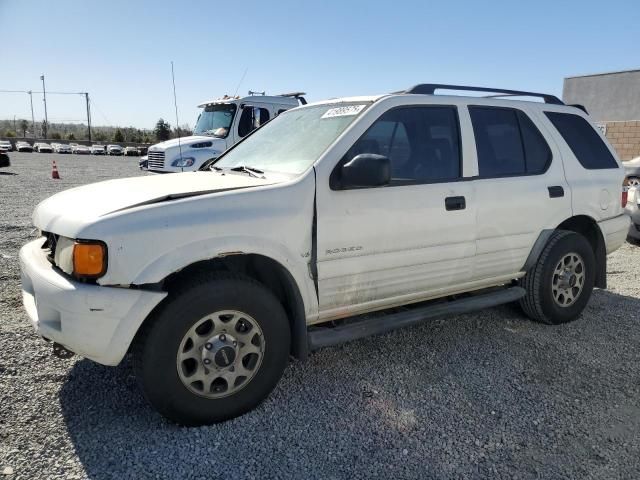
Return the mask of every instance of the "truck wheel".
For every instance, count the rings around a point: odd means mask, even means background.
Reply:
[[[134,363],[136,374],[148,401],[164,416],[177,423],[189,426],[205,425],[230,419],[251,410],[267,397],[278,382],[288,362],[290,343],[290,333],[288,319],[282,306],[272,293],[259,283],[247,277],[235,275],[205,274],[183,284],[145,325],[137,338],[134,348]]]
[[[526,315],[533,320],[548,324],[562,324],[576,319],[584,309],[591,295],[595,279],[595,258],[593,250],[588,242],[583,236],[573,232],[560,230],[553,233],[536,263],[520,282],[522,287],[526,289],[526,295],[520,300],[520,304]]]

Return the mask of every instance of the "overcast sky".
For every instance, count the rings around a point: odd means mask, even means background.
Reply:
[[[198,102],[226,94],[245,93],[250,89],[276,93],[304,90],[311,101],[340,96],[385,93],[423,82],[441,82],[543,91],[561,95],[564,76],[640,67],[640,1],[547,1],[523,2],[330,0],[303,2],[283,1],[255,2],[88,0],[0,0],[0,90],[42,90],[40,75],[45,74],[47,91],[90,92],[93,124],[151,128],[160,116],[175,125],[170,60],[174,60],[180,122],[194,126]],[[47,95],[49,121],[87,121],[83,96]],[[29,96],[25,94],[0,93],[0,119],[30,118]],[[42,95],[33,95],[36,122],[44,117]],[[237,87],[246,68],[248,73]]]

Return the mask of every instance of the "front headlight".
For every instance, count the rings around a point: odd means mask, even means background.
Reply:
[[[189,167],[193,165],[195,161],[195,158],[189,157],[182,157],[184,158],[179,158],[173,161],[171,165],[174,167]]]
[[[66,273],[80,279],[85,278],[95,279],[105,275],[107,268],[107,248],[104,242],[96,240],[76,240],[60,236],[55,243],[55,247],[54,262],[56,266]]]
[[[76,240],[74,244],[73,255],[73,275],[78,278],[98,278],[104,275],[107,269],[107,248],[103,241],[94,241]]]

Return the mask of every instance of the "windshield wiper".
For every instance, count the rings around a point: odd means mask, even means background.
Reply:
[[[263,173],[265,172],[256,168],[242,165],[238,166],[228,169],[232,171],[242,172],[246,173],[252,176],[260,178],[260,175],[265,174]],[[257,174],[261,174],[259,175],[255,175]]]

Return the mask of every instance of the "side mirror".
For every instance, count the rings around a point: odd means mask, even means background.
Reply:
[[[389,184],[391,179],[391,168],[389,158],[381,155],[373,154],[360,154],[342,166],[341,186],[344,188],[360,188],[384,186]]]

